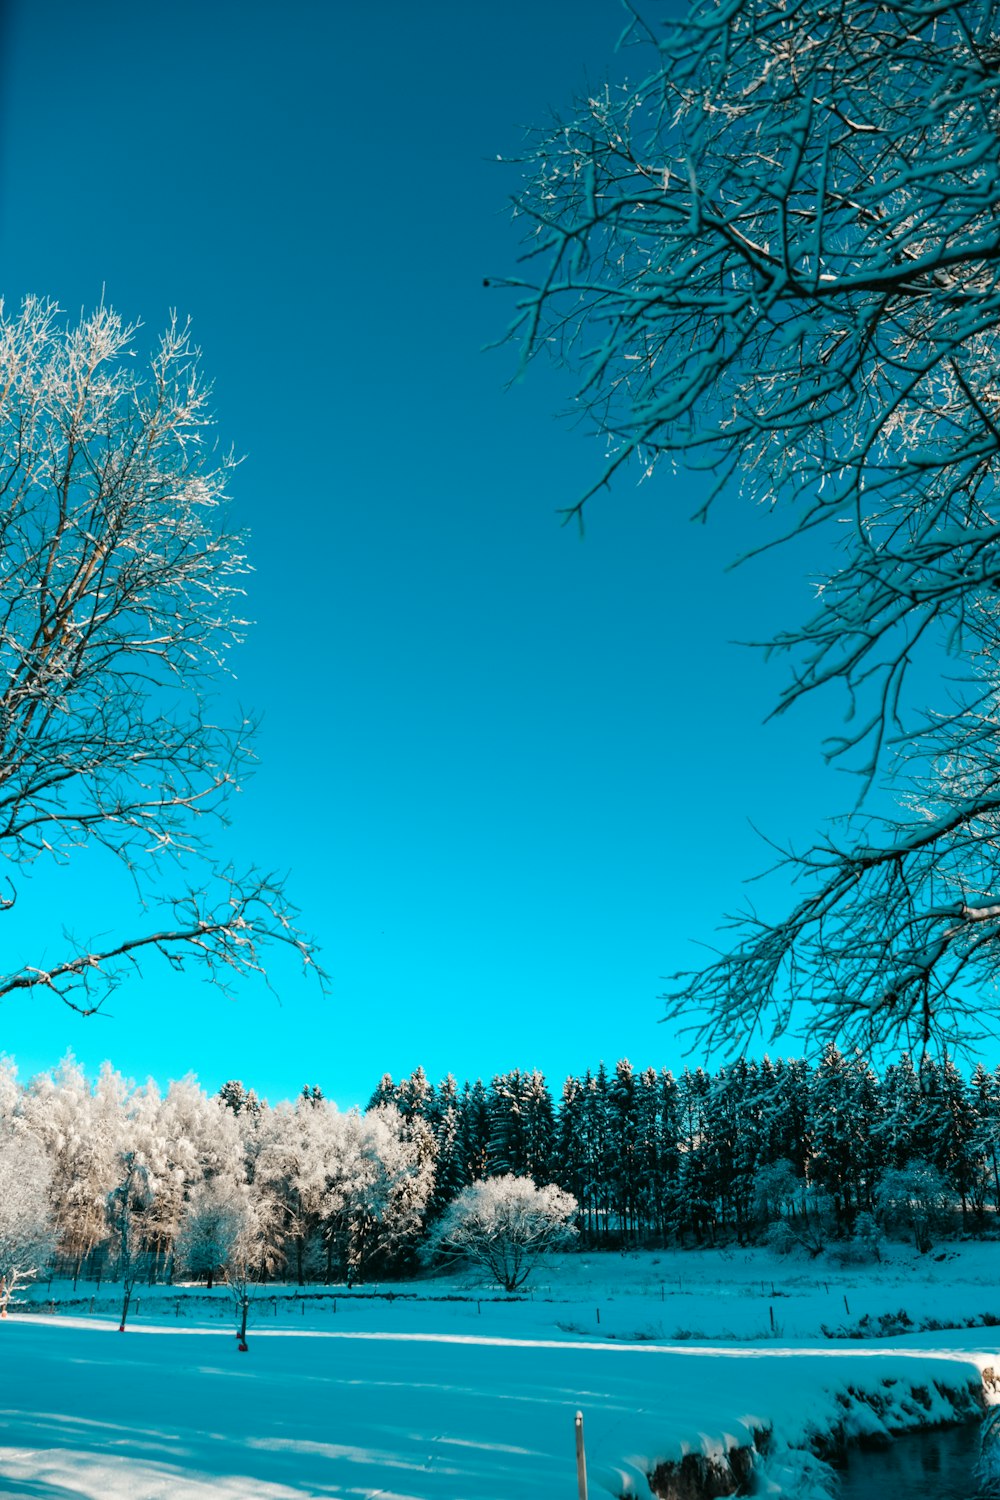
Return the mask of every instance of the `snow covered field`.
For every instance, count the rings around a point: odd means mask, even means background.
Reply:
[[[1000,1246],[965,1245],[922,1258],[898,1248],[884,1264],[849,1270],[744,1251],[560,1257],[538,1275],[533,1299],[508,1300],[464,1277],[380,1287],[378,1297],[317,1288],[297,1301],[294,1288],[270,1290],[257,1301],[248,1354],[238,1353],[225,1292],[159,1288],[140,1293],[139,1315],[122,1336],[111,1319],[115,1288],[102,1287],[92,1316],[68,1310],[73,1288],[64,1284],[34,1288],[34,1306],[66,1310],[19,1312],[0,1327],[0,1493],[46,1500],[75,1495],[115,1500],[161,1497],[281,1500],[307,1496],[468,1500],[576,1495],[573,1413],[584,1411],[591,1494],[648,1493],[644,1475],[690,1451],[714,1454],[749,1443],[755,1430],[773,1429],[768,1465],[781,1494],[811,1496],[825,1477],[807,1461],[782,1452],[838,1431],[849,1437],[946,1418],[965,1402],[980,1365],[1000,1364],[1000,1327],[917,1333],[863,1342],[828,1339],[819,1328],[905,1309],[912,1320],[1000,1316]]]

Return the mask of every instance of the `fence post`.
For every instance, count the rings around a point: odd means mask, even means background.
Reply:
[[[576,1459],[579,1500],[588,1500],[584,1438],[583,1423],[583,1415],[581,1411],[577,1411],[575,1418]]]

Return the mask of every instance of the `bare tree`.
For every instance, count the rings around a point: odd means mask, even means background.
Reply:
[[[785,517],[780,538],[837,528],[820,549],[815,612],[768,643],[793,664],[779,710],[826,683],[846,686],[851,714],[829,753],[851,752],[867,786],[877,774],[900,778],[900,817],[879,824],[857,817],[792,864],[807,892],[785,921],[738,920],[733,946],[702,972],[676,976],[668,1013],[701,1017],[701,1040],[740,1049],[757,1028],[784,1031],[800,999],[819,1030],[868,1047],[968,1035],[983,1013],[979,989],[996,978],[1000,953],[1000,754],[997,749],[1000,417],[1000,25],[996,0],[865,0],[832,8],[822,0],[698,0],[660,38],[634,19],[625,40],[657,44],[641,85],[600,89],[531,143],[527,187],[517,205],[529,233],[513,331],[527,358],[551,353],[576,376],[576,404],[608,439],[610,458],[572,515],[633,458],[645,474],[679,459],[713,474],[712,496],[730,485]],[[909,667],[920,652],[958,679],[925,711],[909,699]]]
[[[161,901],[167,916],[98,947],[67,940],[66,958],[43,969],[28,963],[0,975],[0,994],[43,985],[82,1012],[90,1014],[145,949],[159,952],[175,965],[197,958],[217,981],[263,969],[262,948],[273,942],[291,945],[309,965],[312,950],[296,927],[277,881],[254,871],[242,875],[212,858],[204,830],[219,819],[247,761],[251,723],[226,728],[217,716],[216,688],[245,625],[241,612],[244,543],[225,523],[226,486],[235,462],[215,450],[209,396],[187,326],[173,319],[145,367],[134,351],[137,331],[105,307],[69,326],[53,304],[31,298],[15,314],[0,308],[0,849],[13,872],[42,856],[64,862],[82,845],[100,845],[126,864],[142,892],[156,894],[169,863],[181,871],[179,893]],[[2,905],[14,905],[12,885]]]

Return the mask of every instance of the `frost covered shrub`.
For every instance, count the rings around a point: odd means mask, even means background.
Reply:
[[[780,1220],[791,1212],[804,1195],[806,1185],[790,1161],[783,1159],[758,1167],[753,1180],[753,1201],[755,1216],[765,1224]]]
[[[243,1221],[245,1190],[237,1180],[226,1177],[214,1177],[196,1184],[190,1194],[175,1243],[176,1261],[184,1273],[193,1277],[206,1280],[208,1288],[212,1287],[215,1277],[225,1270],[233,1245],[237,1242]]]
[[[911,1231],[918,1250],[925,1254],[932,1246],[932,1233],[945,1223],[952,1204],[952,1195],[943,1177],[931,1164],[914,1160],[906,1166],[885,1172],[877,1196],[879,1217],[888,1231]]]
[[[772,1224],[765,1238],[765,1245],[775,1253],[781,1255],[788,1255],[801,1248],[798,1238],[788,1221],[782,1221]]]
[[[771,1226],[765,1238],[764,1244],[775,1253],[781,1255],[788,1255],[794,1253],[807,1253],[811,1259],[821,1254],[826,1245],[826,1237],[821,1225],[814,1221],[799,1220],[794,1223],[786,1220],[781,1220]]]
[[[449,1254],[472,1261],[486,1268],[509,1293],[524,1283],[538,1257],[553,1247],[564,1244],[577,1232],[569,1223],[579,1207],[575,1198],[553,1184],[539,1187],[529,1178],[508,1174],[486,1179],[463,1190],[442,1216],[427,1242],[424,1255],[429,1259]]]
[[[880,1227],[870,1213],[858,1214],[853,1235],[848,1239],[831,1246],[829,1253],[830,1259],[842,1266],[859,1265],[881,1260],[881,1248],[884,1237]]]

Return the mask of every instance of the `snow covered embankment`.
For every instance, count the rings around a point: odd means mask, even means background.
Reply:
[[[687,1372],[671,1369],[667,1385],[630,1425],[631,1454],[612,1460],[607,1445],[594,1459],[593,1480],[612,1495],[647,1500],[692,1500],[743,1493],[752,1473],[754,1492],[798,1500],[825,1500],[837,1488],[832,1462],[849,1444],[883,1446],[899,1433],[977,1418],[986,1407],[980,1370],[993,1356],[923,1354],[904,1352],[843,1353],[839,1351],[741,1350],[690,1349],[691,1365]],[[690,1436],[664,1440],[666,1431]]]

